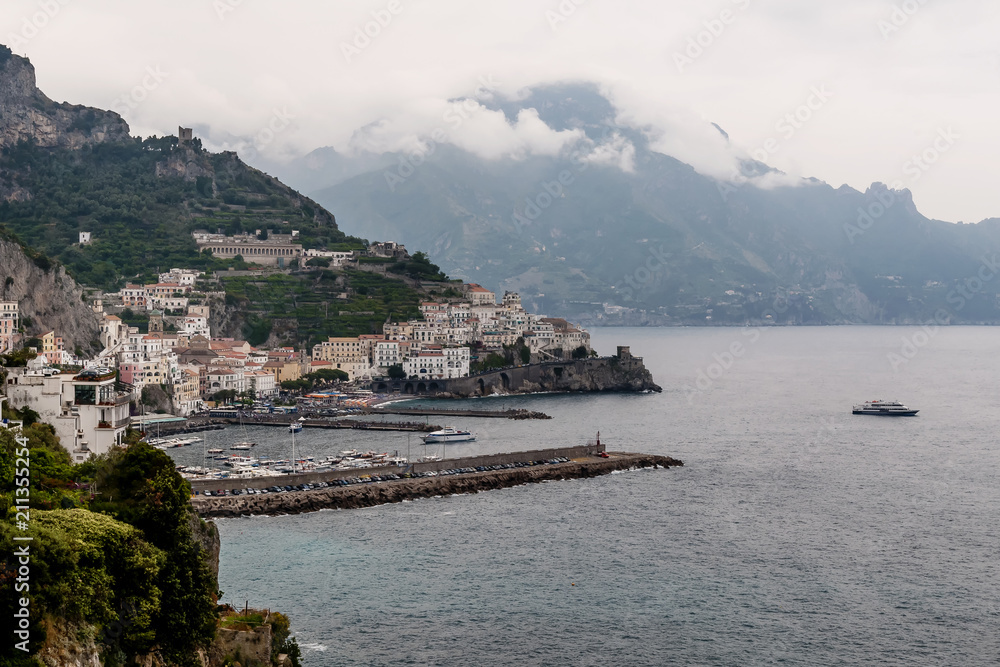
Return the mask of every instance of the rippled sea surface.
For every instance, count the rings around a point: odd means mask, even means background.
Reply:
[[[481,407],[526,407],[553,415],[552,421],[446,420],[479,433],[479,442],[448,447],[454,455],[579,444],[600,431],[609,448],[671,455],[686,462],[683,469],[640,471],[358,510],[219,521],[222,539],[220,582],[226,601],[287,612],[309,667],[344,665],[725,665],[996,664],[1000,658],[1000,462],[998,394],[1000,331],[992,328],[943,328],[928,334],[916,328],[853,327],[778,329],[598,329],[594,343],[603,354],[629,343],[664,388],[663,394],[506,397],[463,402]],[[351,447],[421,452],[416,440],[403,435],[306,430],[296,444],[316,456]],[[854,417],[850,405],[872,398],[895,398],[922,411],[916,418]],[[291,448],[287,431],[250,426],[251,436],[275,457]],[[231,429],[210,436],[218,447],[243,435]],[[197,446],[170,452],[179,460],[198,458]],[[915,338],[920,347],[904,349],[903,340]]]

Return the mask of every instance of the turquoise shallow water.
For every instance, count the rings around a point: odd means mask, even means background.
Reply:
[[[942,328],[908,361],[894,369],[887,358],[920,329],[860,327],[850,328],[663,330],[597,329],[594,344],[605,353],[621,342],[645,359],[665,393],[639,396],[537,396],[484,399],[473,403],[523,406],[553,414],[552,421],[453,420],[480,433],[478,443],[448,447],[455,454],[575,444],[599,431],[611,447],[667,454],[685,460],[684,469],[633,472],[359,510],[219,521],[223,541],[220,582],[227,601],[280,609],[290,616],[308,665],[717,665],[996,664],[1000,656],[1000,583],[997,554],[1000,499],[996,377],[1000,377],[1000,332],[991,328]],[[406,451],[406,435],[305,432],[301,445],[319,455],[371,439],[372,446]],[[876,397],[895,398],[922,410],[917,418],[852,417],[851,404]],[[288,446],[288,433],[261,428],[252,436],[277,454]],[[745,347],[730,363],[724,354],[737,341]],[[194,457],[196,447],[170,451],[179,459]]]

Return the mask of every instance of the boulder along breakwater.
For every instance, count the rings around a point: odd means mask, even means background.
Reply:
[[[439,496],[473,493],[546,481],[589,478],[629,469],[678,467],[683,465],[682,461],[666,456],[635,453],[609,452],[606,459],[596,455],[560,463],[431,477],[403,479],[292,492],[218,497],[193,496],[192,501],[195,510],[203,517],[237,517],[251,515],[273,515],[303,513],[325,509],[353,509]],[[242,480],[218,481],[218,487],[241,487]],[[275,485],[290,484],[288,478],[272,478]],[[449,461],[442,461],[437,464],[447,469]]]

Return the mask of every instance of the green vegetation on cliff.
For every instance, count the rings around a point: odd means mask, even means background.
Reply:
[[[342,271],[324,270],[286,275],[222,277],[228,300],[245,314],[248,324],[244,333],[251,344],[259,344],[266,340],[277,318],[295,323],[297,340],[317,342],[329,336],[353,336],[380,332],[381,323],[389,319],[403,319],[419,316],[419,303],[424,298],[421,292],[398,279],[364,271],[348,269]]]
[[[223,269],[232,264],[199,252],[190,232],[200,228],[232,234],[266,229],[299,231],[304,244],[350,249],[364,247],[364,240],[348,237],[337,229],[333,215],[264,174],[245,165],[232,153],[211,154],[197,145],[179,146],[174,136],[89,145],[75,151],[41,148],[25,141],[0,153],[0,180],[16,184],[31,194],[30,199],[0,202],[0,222],[36,249],[62,262],[80,283],[107,288],[117,287],[127,280],[155,279],[156,272],[178,266],[206,270]],[[92,232],[92,243],[83,247],[78,244],[80,231]]]
[[[188,500],[191,488],[176,472],[169,456],[141,442],[75,467],[47,424],[37,424],[23,431],[29,441],[26,458],[9,430],[0,430],[0,509],[5,519],[0,526],[0,540],[5,554],[14,554],[15,536],[32,536],[30,544],[31,653],[36,652],[46,639],[46,630],[56,618],[97,633],[82,640],[97,639],[106,664],[124,664],[155,649],[171,664],[189,664],[196,648],[209,644],[215,633],[217,584],[192,531],[193,518]],[[30,517],[27,531],[15,529],[15,467],[23,468],[26,459],[30,473]],[[14,592],[15,566],[9,561],[0,573],[0,603],[6,609],[18,608],[14,600],[26,594]],[[0,649],[0,662],[11,665],[34,664],[8,641]]]
[[[363,257],[363,270],[328,269],[329,261],[313,261],[290,272],[262,276],[226,276],[226,269],[249,269],[243,258],[221,260],[198,250],[191,233],[199,229],[230,234],[298,231],[303,247],[345,251],[365,249],[367,241],[341,233],[332,214],[272,178],[243,164],[233,153],[211,154],[197,144],[180,146],[175,136],[90,145],[74,151],[42,148],[25,141],[0,153],[0,182],[18,186],[32,195],[26,200],[0,201],[0,233],[23,244],[35,262],[48,268],[52,258],[64,264],[78,282],[111,290],[129,282],[154,282],[158,272],[177,267],[221,272],[229,306],[239,306],[231,335],[243,336],[256,345],[268,340],[276,321],[283,321],[283,341],[294,344],[312,344],[326,337],[378,332],[385,319],[416,317],[423,295],[417,281],[443,281],[448,279],[422,252],[405,261]],[[82,246],[77,242],[81,231],[92,233],[92,243]]]
[[[367,240],[343,234],[331,212],[270,176],[243,163],[234,152],[206,152],[198,139],[181,144],[176,136],[137,138],[127,136],[128,126],[114,113],[78,106],[54,104],[36,89],[0,100],[20,112],[0,115],[0,216],[0,235],[19,242],[36,264],[46,270],[60,262],[79,284],[115,291],[127,282],[148,283],[170,268],[189,268],[209,272],[251,268],[244,257],[221,260],[198,248],[191,233],[198,230],[229,235],[251,233],[264,240],[269,234],[297,232],[303,248],[339,251],[364,250]],[[328,336],[376,332],[386,318],[414,316],[421,297],[420,281],[445,281],[447,276],[421,252],[406,260],[364,257],[358,271],[331,269],[329,259],[312,258],[300,266],[293,260],[290,274],[248,279],[230,276],[222,280],[229,306],[241,305],[227,314],[221,335],[244,336],[261,344],[280,323],[282,343],[309,344]],[[35,81],[33,68],[25,59],[0,51],[0,82],[14,81],[0,92]],[[57,137],[33,129],[40,124],[57,128]],[[90,232],[90,243],[80,245],[80,232]],[[17,119],[34,118],[30,124]]]

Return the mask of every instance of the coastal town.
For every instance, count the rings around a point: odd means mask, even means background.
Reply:
[[[29,408],[50,423],[77,463],[123,444],[128,428],[149,422],[140,412],[149,404],[179,419],[232,405],[273,406],[278,402],[293,406],[298,396],[316,380],[339,383],[331,400],[349,405],[370,402],[372,382],[381,379],[432,380],[454,379],[497,368],[595,356],[588,332],[564,320],[526,312],[517,293],[497,294],[475,283],[457,284],[450,298],[420,303],[421,318],[384,322],[382,334],[329,338],[304,349],[287,345],[263,350],[243,340],[213,336],[210,303],[224,295],[211,292],[211,277],[189,269],[175,268],[158,275],[156,284],[127,284],[116,292],[96,294],[91,305],[99,320],[101,352],[89,359],[67,348],[57,330],[27,338],[17,302],[0,302],[0,354],[24,348],[38,355],[23,366],[6,368],[5,392],[10,405]],[[234,238],[195,233],[196,241],[216,254],[253,257],[276,269],[307,256],[343,265],[358,254],[303,250],[292,235],[271,234],[266,242],[252,236]],[[395,243],[374,244],[369,252],[406,257],[405,248]]]

